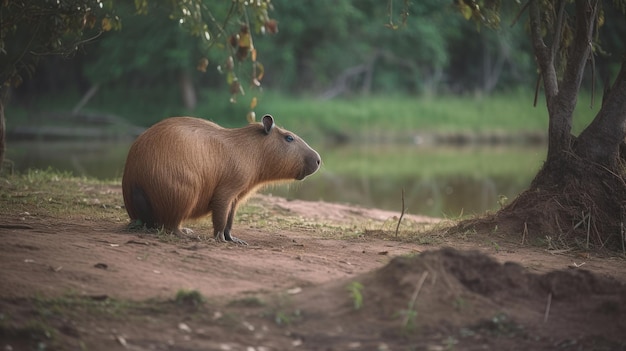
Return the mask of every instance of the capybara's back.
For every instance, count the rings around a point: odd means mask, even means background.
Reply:
[[[139,220],[148,227],[162,227],[180,234],[181,221],[202,217],[212,212],[215,239],[226,241],[244,242],[229,235],[233,218],[240,200],[260,186],[271,182],[298,179],[302,179],[318,170],[321,161],[319,154],[293,133],[274,126],[273,117],[265,115],[262,123],[251,124],[243,128],[227,129],[202,119],[189,117],[168,118],[156,124],[140,135],[130,148],[125,167],[122,182],[124,202],[131,220]]]

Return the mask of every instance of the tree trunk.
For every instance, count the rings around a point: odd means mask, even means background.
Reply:
[[[549,115],[549,136],[547,161],[562,157],[562,153],[569,151],[571,144],[571,131],[573,114],[581,84],[585,66],[590,54],[590,46],[598,8],[598,0],[576,0],[576,17],[573,42],[569,49],[562,80],[560,83],[557,75],[558,67],[558,55],[561,48],[561,34],[564,28],[565,7],[568,1],[562,0],[556,3],[559,5],[553,36],[547,45],[542,34],[543,22],[539,1],[530,1],[531,38],[537,62],[544,85],[547,107]]]
[[[197,103],[197,98],[196,93],[191,75],[186,71],[181,71],[179,74],[179,84],[182,98],[184,105],[187,110],[195,110]]]
[[[501,75],[504,65],[508,58],[508,51],[505,47],[505,44],[502,39],[498,39],[498,47],[495,54],[490,52],[488,48],[488,41],[484,35],[482,38],[483,52],[482,56],[483,60],[483,68],[482,89],[484,93],[488,95],[491,94],[496,87]]]
[[[625,245],[624,221],[626,217],[626,175],[619,160],[620,146],[624,144],[626,115],[626,61],[622,62],[621,69],[612,87],[604,97],[602,107],[594,119],[576,139],[571,135],[572,119],[585,67],[589,60],[599,6],[598,0],[575,0],[575,18],[569,47],[561,48],[562,42],[561,35],[567,15],[565,8],[569,2],[565,0],[554,1],[554,13],[546,13],[540,1],[530,0],[529,7],[531,40],[543,84],[549,118],[549,141],[546,161],[526,191],[492,217],[459,225],[461,230],[466,230],[468,226],[477,227],[488,225],[521,236],[521,240],[545,241],[550,249],[584,249],[609,247],[621,251]],[[547,23],[553,24],[554,28],[547,27],[551,37],[542,36]],[[559,58],[560,49],[567,50],[564,61]],[[541,16],[554,14],[554,18],[546,19]]]
[[[577,142],[575,153],[579,156],[615,172],[619,172],[619,149],[624,140],[625,136],[624,124],[626,120],[626,60],[621,64],[621,69],[613,85],[604,97],[602,106],[596,117],[592,122],[580,135]]]
[[[6,147],[6,132],[5,115],[4,108],[7,101],[8,97],[9,88],[7,84],[2,84],[0,87],[0,170],[1,172],[4,162]]]
[[[502,211],[501,217],[523,216],[525,226],[532,222],[534,228],[547,238],[556,237],[563,243],[584,243],[583,248],[612,246],[619,249],[623,240],[622,224],[624,216],[626,189],[623,171],[618,167],[619,148],[625,137],[623,124],[626,118],[626,73],[624,65],[603,105],[591,124],[575,139],[571,134],[572,121],[585,67],[591,54],[591,46],[599,4],[597,0],[575,0],[575,18],[572,42],[567,52],[565,65],[562,69],[558,67],[558,56],[567,0],[557,2],[558,9],[553,38],[547,46],[540,34],[539,1],[531,1],[530,10],[533,45],[543,81],[549,118],[549,142],[546,162],[533,181],[528,191],[522,194],[507,208]],[[562,80],[558,79],[557,72],[562,72]]]

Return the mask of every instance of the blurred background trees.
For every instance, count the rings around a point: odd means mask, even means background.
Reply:
[[[534,65],[522,25],[513,26],[503,25],[500,33],[488,30],[478,30],[473,22],[467,21],[454,10],[452,2],[444,4],[436,0],[413,2],[405,9],[401,1],[390,11],[388,1],[372,0],[335,1],[331,0],[303,1],[274,0],[269,11],[278,21],[277,32],[271,39],[259,32],[251,31],[259,62],[263,71],[263,87],[276,92],[300,93],[323,98],[361,94],[488,94],[497,89],[513,89],[533,83],[536,78]],[[52,57],[43,59],[36,74],[14,91],[14,102],[26,106],[38,97],[69,91],[81,95],[94,86],[99,87],[98,95],[119,90],[151,90],[149,96],[192,111],[197,101],[199,91],[228,90],[230,83],[224,70],[228,65],[229,50],[213,50],[227,46],[225,38],[216,41],[210,50],[170,15],[171,7],[151,1],[145,15],[137,15],[136,6],[124,3],[115,4],[115,12],[122,20],[121,31],[105,33],[79,50],[71,59]],[[390,13],[398,26],[397,30],[385,29]],[[234,21],[227,33],[236,34],[241,22]],[[244,90],[257,89],[246,79],[240,83]],[[408,10],[409,20],[401,24],[401,11]],[[229,6],[213,9],[225,17]],[[206,58],[206,72],[198,71],[198,66]],[[243,65],[238,70],[249,70],[250,65]]]
[[[244,107],[265,88],[277,93],[300,94],[323,99],[372,94],[434,95],[438,94],[481,95],[521,88],[532,90],[538,77],[523,17],[511,26],[521,4],[503,2],[498,32],[482,28],[460,16],[455,2],[425,1],[335,0],[302,1],[274,0],[261,10],[250,5],[246,11],[233,13],[233,3],[245,7],[241,1],[211,4],[210,12],[202,10],[183,11],[184,1],[173,5],[168,2],[143,0],[133,2],[97,1],[119,30],[101,33],[67,57],[40,55],[36,74],[27,73],[28,79],[20,79],[12,93],[12,104],[29,110],[34,101],[52,97],[78,100],[90,91],[100,104],[119,105],[160,101],[158,110],[147,106],[146,114],[162,113],[151,120],[120,110],[111,111],[144,125],[152,123],[167,113],[193,112],[198,103],[220,105],[224,91],[236,97],[249,92],[243,100]],[[601,26],[603,41],[596,49],[597,82],[605,84],[601,79],[616,71],[626,29],[618,11],[610,11],[601,15],[612,26]],[[249,30],[255,51],[238,62],[236,49],[228,43],[238,38],[251,18],[255,24]],[[235,57],[235,68],[229,61],[229,57]],[[591,81],[582,86],[590,89]],[[194,18],[199,13],[205,17]]]
[[[256,26],[250,30],[256,52],[255,74],[266,88],[274,92],[296,93],[326,99],[366,94],[483,94],[520,88],[533,89],[537,78],[536,68],[523,19],[511,27],[519,5],[507,2],[502,4],[500,29],[496,31],[478,28],[475,23],[460,16],[454,2],[427,0],[416,2],[368,0],[329,0],[305,1],[273,0],[267,10],[273,21],[271,31]],[[218,20],[203,22],[218,24],[224,21],[225,27],[205,28],[213,37],[204,39],[203,28],[192,28],[193,23],[181,23],[172,6],[159,1],[138,1],[142,8],[124,2],[114,3],[115,15],[122,19],[121,30],[105,33],[81,48],[71,58],[43,57],[37,72],[14,91],[14,103],[27,107],[33,100],[61,92],[74,92],[78,97],[97,86],[100,98],[123,90],[122,97],[135,96],[127,91],[144,91],[146,100],[157,99],[173,111],[193,111],[199,99],[205,103],[212,98],[208,91],[238,93],[251,90],[244,101],[245,106],[261,89],[250,80],[252,64],[242,64],[234,69],[236,84],[229,72],[228,56],[236,57],[227,39],[238,34],[246,16],[229,16],[230,3],[212,5],[211,14]],[[624,21],[613,21],[620,12],[608,12],[603,15],[613,25],[600,28],[607,39],[596,51],[599,78],[618,68],[614,62],[623,43]],[[246,15],[255,19],[258,13],[250,11]],[[388,29],[392,21],[397,30]],[[139,121],[145,125],[154,121]],[[269,32],[277,32],[269,39]],[[409,20],[403,21],[404,12]]]

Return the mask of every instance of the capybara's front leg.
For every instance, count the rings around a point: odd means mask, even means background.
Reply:
[[[235,237],[231,235],[231,231],[234,218],[238,205],[238,201],[236,200],[235,199],[231,205],[230,210],[228,214],[226,225],[224,232],[224,236],[225,240],[234,242],[235,243],[243,245],[248,245],[247,242],[241,239]]]
[[[213,209],[212,214],[212,219],[213,223],[215,240],[218,242],[233,242],[238,244],[247,245],[247,243],[240,239],[236,238],[230,234],[230,229],[231,229],[235,211],[232,210],[236,208],[236,200],[231,202],[228,206],[219,206]]]

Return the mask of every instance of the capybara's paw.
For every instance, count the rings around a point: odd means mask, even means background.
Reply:
[[[184,227],[174,230],[173,233],[177,236],[183,238],[183,237],[187,237],[192,236],[194,232],[192,229]]]
[[[248,245],[246,241],[237,238],[227,233],[226,235],[224,232],[219,232],[215,234],[215,240],[218,242],[230,242],[242,245]]]
[[[216,242],[227,242],[226,238],[225,240],[224,232],[222,231],[216,233],[214,239],[215,237]]]
[[[231,236],[231,241],[234,243],[247,246],[248,244],[247,242],[241,239],[237,238],[233,236]]]

